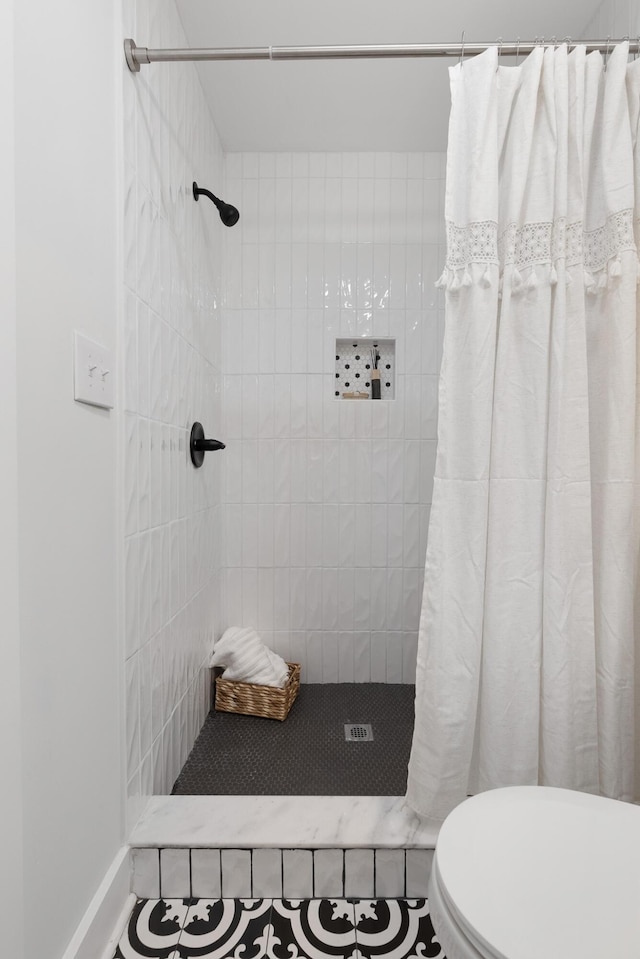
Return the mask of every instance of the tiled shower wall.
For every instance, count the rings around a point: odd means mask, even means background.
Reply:
[[[123,66],[124,128],[124,326],[121,339],[123,509],[124,513],[124,606],[127,768],[130,821],[135,819],[144,796],[169,792],[209,709],[208,654],[220,616],[219,573],[222,530],[220,498],[221,454],[208,454],[204,469],[194,470],[188,455],[188,436],[194,419],[202,422],[208,436],[218,436],[221,422],[220,317],[219,302],[222,274],[223,227],[210,201],[195,202],[190,189],[193,179],[211,190],[222,189],[223,157],[194,65],[153,65],[134,75]],[[147,4],[140,0],[135,5],[124,3],[124,36],[147,37],[150,46],[187,46],[173,0]]]
[[[436,442],[437,382],[442,303],[434,285],[444,259],[442,217],[444,162],[443,154],[290,154],[227,154],[225,198],[240,208],[241,220],[226,236],[223,324],[225,454],[226,582],[227,624],[255,626],[264,640],[286,658],[301,662],[303,682],[410,682],[414,679],[417,635]],[[395,399],[376,401],[335,398],[335,339],[355,336],[395,338]]]

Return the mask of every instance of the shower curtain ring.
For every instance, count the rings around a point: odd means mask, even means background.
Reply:
[[[519,60],[520,39],[519,35],[516,39],[516,66],[518,66]]]
[[[463,29],[461,36],[461,48],[460,55],[459,64],[462,68],[463,63],[465,42],[465,30]]]
[[[567,44],[567,54],[568,52],[569,54],[572,41],[572,40],[571,36],[565,36],[562,41],[562,42]]]
[[[498,54],[496,72],[498,71],[500,65],[501,53],[502,55],[503,37],[499,37],[495,40],[498,45]]]
[[[606,72],[607,68],[611,43],[611,39],[610,34],[607,38],[607,43],[604,60],[604,72]]]

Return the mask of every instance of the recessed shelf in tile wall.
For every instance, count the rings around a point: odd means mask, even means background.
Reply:
[[[335,398],[371,398],[371,375],[374,355],[379,355],[378,366],[381,387],[380,398],[386,400],[395,399],[395,339],[366,337],[350,339],[342,338],[336,340],[335,360]]]

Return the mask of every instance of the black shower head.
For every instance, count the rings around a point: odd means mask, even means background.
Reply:
[[[212,193],[206,189],[198,187],[197,183],[193,181],[193,197],[197,201],[200,195],[205,195],[211,199],[218,209],[221,220],[225,226],[230,227],[237,223],[240,215],[238,210],[233,206],[219,199]]]

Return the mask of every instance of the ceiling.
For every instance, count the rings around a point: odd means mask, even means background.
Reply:
[[[225,151],[434,151],[446,148],[449,97],[447,68],[453,61],[443,59],[377,60],[362,59],[347,61],[256,61],[204,63],[198,69]],[[322,4],[303,0],[176,0],[190,47],[452,42],[460,39],[463,28],[467,42],[491,41],[498,38],[531,40],[539,36],[580,38],[597,4],[597,0],[538,0],[534,3],[510,0],[451,0],[436,4],[427,0],[323,0]],[[135,37],[137,44],[146,45],[145,37]]]

